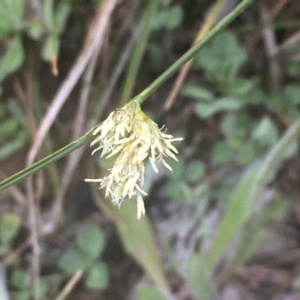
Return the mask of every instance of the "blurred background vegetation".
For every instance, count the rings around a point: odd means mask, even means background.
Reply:
[[[143,104],[143,109],[160,126],[166,125],[170,134],[184,137],[184,141],[177,143],[179,163],[170,161],[173,173],[160,168],[159,175],[147,167],[145,187],[149,195],[145,200],[147,216],[137,221],[134,201],[124,201],[120,209],[112,205],[93,184],[86,184],[82,179],[102,177],[111,162],[90,156],[91,150],[84,147],[26,180],[0,193],[0,299],[26,300],[31,299],[135,299],[139,300],[188,299],[300,299],[300,159],[299,155],[300,111],[300,2],[288,0],[256,0],[227,29],[221,32],[199,52],[186,71],[181,70],[181,81],[175,74]],[[239,1],[230,0],[206,1],[155,0],[151,1],[76,0],[0,0],[0,176],[1,180],[78,138],[113,111],[141,91],[182,55],[215,24],[231,11]],[[176,90],[174,98],[170,100],[170,92]]]

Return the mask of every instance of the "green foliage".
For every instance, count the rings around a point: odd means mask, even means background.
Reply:
[[[3,81],[6,76],[19,69],[25,59],[25,54],[26,50],[22,41],[24,34],[35,40],[40,40],[43,44],[42,57],[46,60],[50,60],[54,57],[57,57],[59,49],[59,38],[65,28],[71,8],[71,6],[64,1],[60,1],[54,8],[54,0],[46,0],[42,2],[42,6],[41,15],[36,16],[33,14],[25,14],[24,11],[32,9],[31,8],[32,3],[21,0],[2,0],[0,3],[0,38],[8,43],[5,44],[6,50],[0,58],[0,82]],[[38,10],[35,11],[38,15]]]
[[[8,49],[3,57],[1,61],[1,78],[5,77],[4,76],[4,75],[9,74],[13,72],[20,67],[24,60],[24,50],[22,46],[21,39],[20,35],[15,35],[12,39],[8,48]]]
[[[77,249],[70,250],[65,253],[64,254],[61,258],[59,262],[59,264],[60,268],[64,270],[68,275],[72,275],[73,274],[78,270],[82,270],[86,271],[93,264],[94,260],[93,260],[79,249],[75,248]]]
[[[59,46],[60,42],[59,41],[59,37],[63,31],[66,24],[66,21],[70,12],[70,6],[67,4],[62,2],[58,4],[56,11],[53,6],[53,0],[49,0],[45,2],[43,8],[43,14],[48,34],[48,36],[44,44],[42,52],[42,57],[46,60],[51,60],[53,57],[58,55]]]
[[[238,71],[242,64],[246,61],[246,57],[245,53],[242,49],[238,44],[236,37],[228,31],[224,31],[218,35],[209,43],[206,46],[196,57],[195,62],[195,67],[199,67],[203,68],[206,73],[207,77],[220,84],[227,83],[235,79]]]
[[[214,95],[211,92],[204,88],[200,86],[191,84],[186,84],[182,87],[181,92],[182,95],[198,100],[203,100],[210,101],[214,99]]]
[[[155,17],[154,19],[153,17],[152,28],[154,30],[158,30],[164,28],[171,30],[174,29],[180,25],[182,21],[183,17],[183,10],[181,6],[177,4],[173,5],[170,6],[170,1],[163,1],[160,9],[157,13]]]
[[[229,243],[250,218],[253,213],[255,205],[258,199],[258,195],[267,182],[271,179],[279,163],[282,159],[286,150],[294,141],[300,132],[300,120],[292,126],[290,128],[277,144],[273,147],[263,162],[250,168],[242,178],[234,190],[230,198],[225,212],[215,237],[214,241],[207,258],[207,264],[209,268],[213,268]]]
[[[122,209],[120,209],[115,205],[108,201],[106,207],[114,217],[116,226],[121,240],[123,244],[125,251],[129,253],[147,273],[160,288],[167,288],[167,282],[158,253],[152,230],[150,223],[146,217],[137,220],[136,213],[136,203],[132,201],[125,201],[122,204]]]
[[[19,216],[15,214],[9,213],[7,213],[0,216],[0,240],[2,244],[9,244],[15,236],[17,234],[21,221]]]
[[[167,298],[160,292],[154,287],[150,286],[139,286],[136,291],[136,299],[139,300],[166,300],[169,298]]]
[[[182,160],[180,158],[178,162],[169,161],[173,171],[169,175],[170,179],[166,186],[164,190],[166,195],[180,202],[184,202],[188,199],[197,199],[203,201],[208,197],[209,190],[207,184],[201,181],[206,171],[206,166],[203,161],[197,160],[193,160],[186,164]]]
[[[297,120],[300,116],[299,107],[300,103],[300,99],[299,95],[300,91],[300,85],[298,84],[289,84],[282,90],[281,97],[281,102],[284,103],[284,110],[286,114],[290,120]]]
[[[108,273],[106,265],[102,262],[98,262],[98,258],[101,254],[104,248],[105,244],[105,238],[104,234],[97,224],[93,223],[86,223],[79,231],[76,237],[76,247],[73,249],[66,252],[61,258],[59,262],[60,268],[68,275],[73,275],[76,271],[80,270],[84,271],[86,275],[84,283],[87,288],[92,289],[101,290],[106,288],[108,284]]]
[[[13,300],[29,300],[31,299],[32,291],[32,287],[28,284],[29,280],[28,273],[19,268],[15,268],[12,273],[10,278],[12,286],[13,286],[14,290],[11,294]],[[39,283],[39,299],[46,299],[45,297],[48,290],[48,286],[47,282],[43,279],[41,279]]]
[[[15,100],[11,99],[4,105],[0,105],[0,157],[0,161],[12,155],[21,148],[27,144],[29,137],[27,131],[27,122],[24,115],[22,111],[18,105]]]
[[[11,247],[11,244],[13,240],[18,232],[21,222],[20,218],[18,215],[11,213],[6,213],[0,216],[0,255],[2,255],[7,254]]]
[[[202,299],[211,300],[217,299],[217,293],[212,281],[209,277],[208,273],[206,269],[205,261],[204,261],[199,253],[192,253],[189,258],[187,270],[187,283],[195,297],[200,300]]]
[[[242,105],[239,100],[232,98],[227,97],[227,98],[216,99],[216,100],[211,103],[207,103],[203,102],[199,103],[195,106],[195,110],[198,116],[204,118],[209,117],[215,114],[216,113],[223,111],[233,111],[239,109]]]
[[[287,211],[288,203],[284,197],[279,194],[274,197],[265,205],[258,211],[253,212],[250,220],[246,222],[238,236],[238,244],[236,249],[235,254],[228,265],[222,281],[225,283],[233,276],[236,269],[240,265],[245,262],[262,243],[265,239],[269,231],[267,228],[267,223],[271,224],[279,221],[283,218]]]
[[[89,271],[86,278],[85,283],[86,287],[90,289],[94,289],[100,290],[105,289],[108,285],[108,273],[106,265],[103,263],[98,263],[94,265],[93,265]]]
[[[213,271],[232,240],[238,236],[238,245],[234,248],[235,254],[227,267],[221,280],[226,281],[233,275],[237,267],[246,260],[261,243],[266,235],[265,224],[273,220],[278,216],[282,217],[286,210],[286,204],[275,197],[257,213],[255,209],[259,194],[268,182],[273,179],[279,163],[297,152],[298,146],[296,138],[299,133],[299,99],[300,85],[296,83],[287,85],[283,88],[279,98],[282,102],[283,111],[288,120],[297,120],[281,140],[274,116],[276,110],[272,95],[261,88],[258,77],[241,78],[239,72],[246,60],[246,54],[244,50],[239,44],[236,37],[231,32],[222,32],[200,52],[196,58],[194,67],[204,72],[206,81],[216,89],[209,89],[194,83],[188,83],[182,87],[181,92],[183,96],[195,100],[195,114],[200,118],[217,124],[221,137],[212,144],[210,158],[214,165],[227,165],[229,171],[206,186],[214,198],[227,203],[224,214],[218,227],[212,246],[206,256],[201,253],[191,253],[190,261],[187,272],[187,282],[196,297],[200,295],[206,299],[216,299],[215,290],[211,283],[210,275]],[[188,180],[184,170],[198,170],[200,181],[205,171],[205,164],[197,166],[195,160],[192,166],[188,167],[181,163],[174,170],[174,174],[170,176],[166,189],[167,195],[182,202],[191,199],[190,184],[198,182]],[[239,173],[241,168],[247,169],[242,177]],[[199,231],[205,224],[205,219],[199,224]]]
[[[76,239],[78,247],[84,252],[92,259],[98,258],[98,254],[102,252],[105,245],[105,237],[103,233],[96,224],[92,223],[87,223],[78,233]]]

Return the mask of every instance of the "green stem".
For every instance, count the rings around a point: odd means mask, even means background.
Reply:
[[[245,0],[240,4],[208,33],[203,39],[196,44],[179,59],[161,75],[141,93],[132,99],[131,101],[138,102],[139,104],[143,103],[150,94],[151,94],[161,85],[183,65],[194,56],[199,50],[202,47],[217,34],[220,30],[224,28],[240,14],[253,0]],[[0,191],[5,189],[20,181],[33,174],[50,164],[54,162],[67,155],[78,148],[89,142],[94,138],[93,133],[93,128],[89,132],[79,139],[73,142],[61,149],[46,157],[30,166],[26,168],[6,179],[0,182]]]
[[[179,69],[183,65],[196,55],[199,50],[220,31],[223,29],[239,15],[253,0],[244,0],[229,14],[224,18],[197,43],[180,58],[172,65],[151,84],[144,90],[138,95],[131,100],[135,101],[141,104],[159,87]]]
[[[52,163],[64,157],[78,148],[84,145],[96,137],[93,134],[94,128],[90,130],[90,131],[80,138],[57,151],[46,157],[26,168],[4,180],[0,182],[0,191],[1,191],[24,179],[42,169]]]
[[[141,30],[140,35],[139,33],[140,38],[138,40],[134,50],[132,54],[128,71],[125,77],[125,82],[120,102],[120,107],[124,106],[127,103],[131,96],[135,81],[143,55],[145,51],[146,46],[151,30],[151,23],[155,14],[157,10],[158,4],[161,2],[158,0],[151,0],[148,5],[146,13],[142,17],[144,20]]]

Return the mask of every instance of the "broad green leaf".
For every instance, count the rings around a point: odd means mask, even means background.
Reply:
[[[289,104],[295,105],[299,105],[300,103],[300,85],[298,84],[289,84],[291,85],[286,85],[284,89],[283,90],[281,97],[282,98],[282,102],[286,104],[284,105],[291,105]]]
[[[13,32],[13,26],[11,23],[11,19],[7,13],[6,10],[5,6],[0,2],[0,37],[1,39],[7,36],[12,30]]]
[[[32,294],[30,290],[28,289],[19,291],[15,292],[12,292],[12,296],[13,298],[11,299],[16,300],[30,300],[31,298],[31,294]]]
[[[225,163],[232,159],[235,153],[235,150],[226,142],[228,141],[221,141],[217,143],[213,146],[212,153],[213,160],[217,163]]]
[[[233,132],[235,132],[240,126],[237,114],[233,112],[228,112],[223,118],[221,124],[221,129],[223,133],[227,136],[231,136]]]
[[[181,90],[181,94],[182,94],[185,96],[193,98],[197,100],[209,100],[207,101],[213,100],[214,97],[213,94],[204,88],[198,85],[188,84],[187,84],[183,86]]]
[[[16,268],[12,270],[11,278],[11,282],[14,287],[20,289],[24,288],[26,287],[26,283],[28,280],[28,274],[24,271],[18,268]]]
[[[242,103],[236,99],[232,98],[224,98],[208,103],[200,103],[196,104],[195,109],[198,116],[205,118],[213,115],[216,113],[223,111],[231,111],[239,109],[242,105]]]
[[[2,62],[1,66],[3,74],[7,74],[11,73],[20,67],[24,60],[24,51],[20,36],[16,35],[12,40],[7,51],[4,56]]]
[[[107,268],[105,264],[100,262],[92,266],[89,270],[87,276],[85,280],[85,286],[90,289],[96,290],[100,290],[105,289],[108,285],[108,272]]]
[[[43,10],[43,15],[45,23],[49,31],[49,32],[53,33],[54,24],[53,9],[53,0],[46,0],[44,1]]]
[[[257,125],[254,129],[252,136],[253,139],[258,141],[262,144],[267,145],[273,145],[278,139],[278,132],[276,127],[272,121],[269,117],[264,117]]]
[[[2,0],[1,11],[4,7],[6,15],[9,16],[10,22],[14,29],[18,30],[21,29],[21,26],[23,14],[24,4],[23,0]]]
[[[22,0],[9,0],[8,2],[10,3],[12,11],[12,13],[15,17],[15,23],[20,24],[22,23],[23,14],[24,6],[24,1]]]
[[[199,253],[192,253],[189,259],[187,270],[187,274],[186,281],[187,279],[187,284],[191,290],[194,295],[196,299],[203,300],[201,299],[209,300],[213,300],[217,299],[217,295],[216,290],[213,284],[213,280],[209,277],[209,273],[206,268],[205,262]]]
[[[39,20],[31,19],[26,22],[26,27],[25,27],[27,32],[31,38],[36,40],[40,39],[44,31],[44,28],[42,24]]]
[[[165,24],[166,28],[171,29],[173,29],[177,27],[181,24],[183,17],[183,11],[181,6],[179,5],[175,5],[168,9],[168,11],[165,22],[166,22]]]
[[[93,195],[97,205],[110,215],[116,226],[121,240],[125,249],[157,284],[162,288],[167,289],[167,280],[163,271],[162,266],[155,243],[152,230],[149,222],[147,216],[142,217],[139,221],[137,218],[137,209],[135,201],[126,199],[122,204],[120,210],[117,206],[113,205],[109,199],[103,199],[99,197],[99,190],[93,186]]]
[[[169,6],[171,4],[172,0],[161,0],[161,6],[165,7],[165,8]]]
[[[63,32],[64,29],[67,21],[68,20],[68,16],[71,10],[71,6],[68,4],[64,3],[60,3],[57,8],[55,12],[55,19],[54,30],[54,34],[58,36],[59,35]]]
[[[82,251],[86,253],[89,257],[93,259],[98,257],[103,249],[105,244],[105,237],[102,231],[98,225],[93,223],[86,223],[79,231],[76,237],[77,244]]]
[[[78,249],[76,249],[65,252],[59,261],[59,267],[63,270],[69,275],[73,275],[76,271],[81,270],[85,271],[86,270],[92,265],[93,261],[84,253]]]
[[[250,191],[253,187],[253,185],[256,180],[256,176],[258,172],[258,167],[248,170],[236,187],[230,197],[229,202],[225,211],[222,219],[219,226],[214,240],[211,248],[209,252],[207,258],[207,262],[210,270],[213,268],[220,257],[225,250],[227,246],[234,236],[238,233],[242,226],[248,219],[253,209],[256,199],[250,199]]]
[[[213,40],[204,47],[195,58],[195,67],[200,67],[204,69],[209,75],[217,81],[228,81],[228,79],[233,78],[241,66],[246,60],[246,55],[244,50],[239,45],[236,38],[233,34],[228,31],[224,31],[216,36]]]
[[[174,180],[170,180],[165,187],[165,193],[167,196],[180,202],[185,202],[189,197],[192,191],[190,187],[187,186],[187,184],[181,181]]]
[[[0,135],[3,140],[8,138],[9,137],[14,136],[17,131],[19,127],[18,121],[17,120],[13,118],[10,118],[6,120],[1,122],[0,125]]]
[[[139,286],[136,291],[136,299],[139,300],[169,300],[163,294],[154,287],[150,286]]]
[[[227,94],[233,95],[236,96],[245,96],[249,91],[253,89],[256,83],[256,80],[252,80],[247,78],[248,79],[236,79],[224,82],[223,87]]]
[[[177,27],[182,22],[183,16],[183,11],[181,6],[179,5],[173,5],[175,6],[158,11],[152,20],[151,25],[152,30],[157,30],[161,28],[173,29]]]
[[[19,229],[21,222],[20,217],[16,214],[10,213],[6,213],[1,216],[0,221],[0,240],[2,244],[9,244],[16,235]]]
[[[59,47],[59,40],[57,36],[49,36],[46,40],[43,46],[42,55],[43,59],[50,61],[53,57],[57,56]]]
[[[254,162],[257,157],[258,154],[257,147],[256,145],[252,143],[248,143],[243,145],[238,153],[236,158],[238,163],[242,165],[247,165],[253,162]]]
[[[192,160],[188,165],[186,169],[186,173],[185,178],[188,182],[193,183],[199,181],[204,175],[206,170],[206,166],[202,161],[198,160]]]
[[[253,210],[259,194],[262,189],[272,176],[283,156],[287,148],[293,143],[300,133],[300,120],[299,120],[293,124],[279,141],[270,151],[262,163],[249,169],[242,178],[234,190],[231,196],[223,217],[221,221],[211,248],[207,256],[207,264],[210,270],[213,269],[228,245],[232,239],[249,219],[253,212]]]
[[[210,189],[209,190],[210,186],[208,184],[204,183],[202,183],[193,188],[192,191],[193,198],[197,201],[200,201],[201,203],[201,207],[207,200],[209,195]],[[199,208],[199,205],[198,206]]]

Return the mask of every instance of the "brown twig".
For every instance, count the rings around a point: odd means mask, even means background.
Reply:
[[[269,57],[270,69],[270,74],[272,78],[272,85],[275,90],[277,94],[280,89],[281,75],[280,68],[278,63],[278,59],[274,58],[276,52],[277,46],[274,30],[270,27],[266,27],[266,28],[262,30],[262,35],[265,48],[268,59]],[[260,8],[261,16],[261,20],[264,25],[266,25],[269,19],[269,14],[267,9],[261,1],[259,7]]]
[[[282,9],[287,3],[290,0],[281,0],[277,2],[273,9],[271,9],[269,13],[266,17],[265,24],[264,24],[265,26],[270,23],[271,23],[273,19],[277,16]],[[250,56],[257,44],[260,40],[262,37],[262,32],[260,31],[255,34],[255,35],[251,37],[251,40],[249,44],[247,52],[248,56]]]
[[[75,273],[66,285],[60,294],[55,300],[62,300],[66,299],[66,298],[74,288],[75,286],[81,278],[83,274],[83,271],[81,270],[79,270],[75,272]]]

